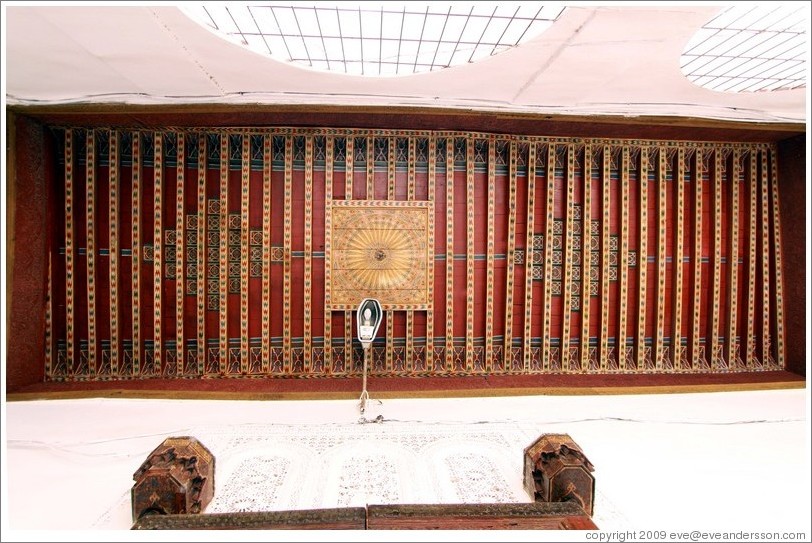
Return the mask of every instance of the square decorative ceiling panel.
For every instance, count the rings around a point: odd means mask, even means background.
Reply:
[[[334,201],[330,207],[325,249],[328,273],[325,278],[325,294],[328,306],[335,310],[355,310],[361,300],[368,297],[378,299],[383,309],[406,310],[430,309],[428,277],[430,252],[429,233],[432,206],[430,202],[378,201]]]

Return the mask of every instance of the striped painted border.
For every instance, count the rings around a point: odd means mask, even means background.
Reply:
[[[345,152],[345,200],[353,200],[353,194],[354,154],[354,133],[347,133],[346,137]],[[344,369],[345,373],[353,373],[353,357],[352,334],[352,310],[344,310],[344,346],[345,362]]]
[[[68,375],[72,377],[75,369],[75,314],[75,296],[74,243],[75,239],[74,222],[74,182],[73,135],[72,129],[65,129],[64,155],[65,167],[65,218],[66,274],[66,346],[68,366]],[[137,300],[134,298],[134,307]]]
[[[754,147],[749,151],[749,214],[748,261],[747,328],[746,365],[748,369],[753,369],[760,364],[757,355],[755,328],[756,282],[757,258],[757,247],[758,239],[757,235],[758,213],[758,183],[757,179],[758,167],[758,149]]]
[[[249,259],[250,251],[249,247],[250,211],[250,166],[251,136],[244,133],[242,138],[241,161],[241,215],[240,248],[241,265],[240,276],[240,370],[243,374],[247,374],[249,370],[249,346],[248,342],[249,326],[249,294],[248,290],[249,276]]]
[[[594,370],[590,363],[590,343],[589,339],[591,299],[590,283],[591,283],[590,271],[592,267],[591,249],[592,197],[592,146],[587,144],[584,148],[583,162],[582,197],[583,204],[582,217],[582,244],[580,248],[582,256],[581,305],[581,324],[579,344],[581,349],[581,371]],[[532,303],[528,300],[528,305]]]
[[[132,136],[132,243],[131,271],[132,275],[132,344],[133,376],[141,376],[140,360],[141,346],[140,321],[140,271],[141,249],[140,228],[141,216],[140,209],[141,189],[140,184],[141,168],[140,145],[141,134],[135,131]]]
[[[730,227],[728,240],[729,248],[727,260],[728,264],[728,278],[727,291],[728,302],[726,344],[726,357],[730,368],[739,367],[740,358],[737,329],[736,325],[738,320],[738,277],[739,245],[738,236],[740,207],[739,198],[739,185],[741,181],[741,155],[739,149],[733,149],[732,174],[730,181],[730,203],[729,207]]]
[[[630,200],[630,147],[624,145],[621,150],[621,175],[620,179],[621,201],[620,266],[618,273],[620,307],[618,318],[618,331],[616,345],[618,364],[621,371],[632,369],[626,366],[632,359],[630,350],[632,347],[628,346],[628,294],[629,244],[630,234],[629,230]],[[608,261],[609,247],[607,243],[605,257]],[[644,261],[638,264],[644,265]]]
[[[768,155],[767,150],[762,148],[761,154],[761,234],[762,260],[761,264],[762,278],[762,363],[765,368],[772,365],[773,358],[770,349],[770,309],[771,305],[770,296],[770,286],[768,278],[770,277],[770,263],[769,256],[770,250],[769,227],[769,188],[768,165]]]
[[[96,330],[96,315],[97,311],[96,296],[96,213],[95,209],[96,187],[95,130],[86,130],[86,186],[85,199],[86,227],[87,301],[88,351],[88,372],[91,377],[95,376],[97,372],[97,354],[98,344]]]
[[[509,146],[508,217],[506,260],[505,312],[504,317],[504,340],[503,351],[505,372],[513,372],[512,362],[513,358],[512,352],[513,312],[514,284],[515,280],[515,261],[517,190],[518,165],[517,150],[517,142],[511,138]]]
[[[206,370],[206,364],[207,350],[205,324],[206,300],[206,279],[207,275],[206,264],[206,229],[207,221],[206,190],[207,148],[205,135],[200,135],[198,139],[198,170],[197,209],[198,213],[197,232],[198,247],[197,256],[197,297],[196,301],[197,319],[197,368],[198,374],[203,375]]]
[[[474,354],[473,350],[474,332],[474,300],[475,296],[474,287],[474,263],[475,253],[474,244],[475,226],[474,222],[475,212],[474,158],[474,151],[475,141],[469,137],[466,141],[466,239],[466,315],[466,371],[471,372],[474,368]]]
[[[407,311],[406,316],[406,337],[405,360],[405,371],[409,373],[413,372],[415,368],[414,352],[415,322],[414,315],[414,311]],[[416,142],[414,137],[408,137],[407,176],[407,200],[414,201],[416,197],[416,161],[415,150]],[[396,147],[396,138],[392,138],[390,169],[392,180],[390,184],[394,189],[395,163],[397,155]],[[429,250],[430,259],[433,259],[434,253],[433,246]],[[428,276],[428,282],[433,282],[433,277]],[[433,225],[434,217],[430,216],[431,225]],[[430,195],[426,197],[429,199]]]
[[[703,212],[702,189],[705,172],[705,156],[702,149],[696,149],[694,164],[695,164],[693,184],[694,194],[694,250],[692,259],[693,265],[693,299],[697,302],[693,304],[691,346],[691,358],[693,369],[697,370],[702,369],[702,363],[704,356],[700,343],[701,333],[701,302],[702,266],[702,218]]]
[[[395,311],[386,311],[386,318],[385,364],[385,371],[390,374],[394,369],[393,363],[394,355],[394,346],[393,344]],[[396,179],[395,172],[395,137],[390,137],[387,141],[387,200],[392,202],[395,198],[395,183]],[[407,345],[412,342],[412,333],[411,320],[412,312],[407,310],[407,323],[405,332]]]
[[[375,200],[374,187],[374,154],[375,140],[374,136],[367,136],[366,141],[366,200],[370,201]]]
[[[54,376],[53,354],[53,340],[54,336],[53,327],[53,270],[52,253],[49,249],[48,256],[45,315],[45,375],[46,381]]]
[[[551,313],[550,309],[552,298],[552,244],[554,216],[555,169],[557,150],[557,144],[550,143],[547,154],[548,162],[546,173],[547,180],[546,197],[546,227],[544,248],[545,252],[544,263],[544,298],[543,307],[548,308],[544,313],[544,321],[542,347],[543,372],[550,372],[552,359],[550,330],[551,326]]]
[[[648,220],[648,188],[649,148],[643,147],[640,151],[640,182],[639,205],[639,243],[638,262],[639,272],[638,319],[636,336],[637,342],[637,370],[647,370],[646,364],[646,352],[645,337],[647,282],[648,254],[647,241],[648,234],[647,230]]]
[[[666,360],[668,356],[664,342],[665,308],[666,265],[667,221],[667,196],[669,183],[667,178],[668,160],[666,149],[661,146],[658,150],[659,159],[658,178],[658,192],[657,199],[658,207],[657,270],[657,306],[655,336],[655,367],[656,371],[662,371],[667,363]]]
[[[685,190],[686,156],[685,149],[680,147],[677,152],[676,164],[677,168],[674,179],[675,197],[674,207],[675,211],[675,217],[672,261],[673,265],[672,326],[671,341],[674,364],[674,369],[680,370],[687,369],[682,366],[684,348],[682,344],[683,287],[684,269],[684,235],[685,213]]]
[[[712,297],[710,320],[710,340],[712,368],[716,370],[723,369],[726,365],[724,359],[719,336],[720,309],[719,296],[721,296],[720,288],[721,280],[721,254],[722,232],[722,161],[722,153],[717,148],[714,154],[713,188],[714,192],[714,211],[713,215],[714,225],[713,230],[714,234],[713,281],[713,293],[719,293]]]
[[[533,283],[534,245],[533,241],[535,233],[535,203],[536,181],[536,153],[537,149],[535,145],[530,145],[528,150],[527,169],[527,196],[525,254],[525,283],[524,288],[525,292],[524,309],[524,341],[523,345],[524,363],[524,372],[530,372],[532,364],[532,352],[531,348],[532,336]]]
[[[153,330],[154,338],[153,373],[157,376],[162,374],[163,339],[162,334],[162,279],[163,257],[163,217],[162,213],[163,195],[163,134],[155,131],[153,140],[154,146],[154,178],[153,253],[153,295],[154,299]]]
[[[446,316],[445,363],[444,371],[453,371],[454,347],[453,335],[454,315],[454,215],[454,152],[455,144],[453,136],[446,139],[446,250],[446,276],[445,280]]]
[[[334,138],[328,135],[325,139],[325,218],[324,233],[331,231],[331,203],[333,199],[334,143]],[[324,316],[324,356],[325,372],[329,373],[333,373],[332,356],[332,312],[330,302],[332,302],[325,291]],[[331,283],[331,273],[330,266],[326,264],[331,261],[331,248],[325,238],[325,251],[324,284],[327,285]]]
[[[601,307],[600,367],[602,371],[607,371],[610,366],[609,332],[608,328],[609,318],[609,266],[608,261],[610,250],[610,229],[611,195],[610,191],[611,183],[611,164],[612,148],[607,145],[603,147],[602,192],[601,250],[601,272],[600,279],[601,297],[600,301]],[[621,370],[626,364],[621,352],[620,357]],[[623,202],[622,209],[628,209],[627,202]],[[625,335],[621,329],[621,337]],[[624,226],[628,221],[623,221]]]
[[[219,267],[219,371],[222,376],[228,372],[228,360],[229,356],[227,322],[228,296],[228,223],[229,212],[228,201],[229,138],[229,134],[220,133],[220,211],[219,218],[220,224]]]
[[[175,307],[176,321],[176,361],[179,373],[185,373],[184,326],[184,314],[185,280],[186,276],[185,263],[185,157],[186,150],[185,136],[183,132],[176,132],[177,150],[176,173],[176,231],[175,235],[176,251],[175,265],[176,269],[175,278],[175,291],[176,303]]]
[[[283,290],[283,373],[289,375],[292,371],[292,343],[291,334],[292,282],[291,270],[292,264],[292,192],[293,152],[294,136],[287,136],[285,140],[284,196],[284,216],[283,220],[284,234]]]
[[[118,132],[114,130],[109,130],[109,139],[109,215],[110,260],[109,273],[110,303],[110,359],[112,376],[119,375],[120,344],[121,340],[119,326],[120,307],[119,296],[119,273],[120,251],[119,228],[119,208],[120,202],[119,187]]]
[[[436,176],[436,138],[432,135],[428,137],[428,161],[427,198],[431,203],[436,200],[435,190]],[[426,332],[425,369],[428,370],[433,366],[434,352],[434,310],[430,308],[426,313]],[[429,258],[428,267],[428,292],[427,296],[433,307],[434,293],[434,258]],[[429,253],[432,257],[436,252],[435,247],[434,228],[429,228],[429,237],[428,241]],[[429,214],[433,222],[435,216],[433,206]],[[410,142],[410,157],[413,156],[412,152],[411,141]]]
[[[779,368],[785,368],[785,345],[783,277],[782,237],[778,185],[777,150],[773,145],[769,150],[772,164],[771,179],[773,242],[775,253],[775,278],[776,318],[777,364]]]
[[[487,267],[485,339],[485,371],[489,373],[494,370],[493,361],[494,356],[493,345],[494,315],[494,291],[495,275],[494,264],[495,242],[495,231],[493,218],[495,214],[495,185],[496,139],[492,136],[488,141],[487,208]]]
[[[313,137],[308,135],[305,139],[304,221],[304,246],[303,299],[303,321],[304,372],[308,374],[312,372],[312,350],[313,346],[312,327],[312,317],[313,247]]]
[[[574,176],[575,148],[574,144],[567,144],[567,151],[566,212],[566,220],[563,263],[564,267],[564,279],[562,287],[563,303],[563,318],[561,342],[562,372],[569,373],[578,368],[573,367],[576,361],[571,355],[571,341],[570,343],[572,312],[572,282],[574,213]]]

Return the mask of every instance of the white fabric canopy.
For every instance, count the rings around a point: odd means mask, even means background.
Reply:
[[[555,23],[538,37],[512,49],[477,62],[430,73],[383,78],[316,72],[259,55],[214,35],[173,6],[5,6],[6,98],[10,105],[45,104],[303,104],[365,106],[408,106],[506,112],[579,115],[668,116],[773,123],[805,123],[807,89],[746,93],[714,92],[692,84],[680,71],[680,56],[688,40],[721,9],[712,5],[593,5],[569,5]]]

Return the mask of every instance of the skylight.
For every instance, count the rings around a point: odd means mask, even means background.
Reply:
[[[748,92],[792,89],[806,86],[809,51],[808,47],[809,7],[807,3],[774,4],[766,2],[762,4],[735,5],[724,10],[700,29],[685,47],[681,60],[681,68],[686,77],[695,84],[711,90],[733,92]]]
[[[389,76],[422,73],[475,62],[507,50],[538,36],[554,22],[564,10],[564,5],[536,2],[407,2],[303,2],[244,4],[205,4],[180,7],[189,17],[221,36],[260,54],[307,68],[362,76]]]

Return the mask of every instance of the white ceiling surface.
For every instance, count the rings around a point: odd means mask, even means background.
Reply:
[[[689,82],[680,71],[680,55],[693,34],[722,8],[708,5],[664,5],[656,7],[570,5],[547,31],[526,43],[484,60],[435,72],[395,77],[367,77],[314,71],[264,57],[227,42],[198,24],[173,6],[6,6],[6,103],[7,105],[97,104],[304,104],[367,106],[416,106],[504,112],[580,115],[672,116],[773,123],[806,122],[807,88],[753,93],[731,93],[706,90]]]

